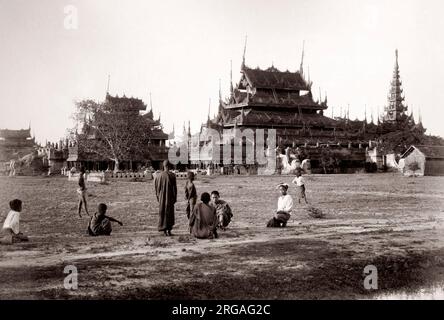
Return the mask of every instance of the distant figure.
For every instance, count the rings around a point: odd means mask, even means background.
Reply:
[[[293,201],[291,195],[287,194],[288,188],[288,184],[280,183],[277,188],[281,195],[278,199],[278,204],[276,212],[274,217],[267,223],[267,227],[286,227],[287,223],[290,218],[293,205]]]
[[[79,193],[78,213],[79,217],[82,217],[81,213],[82,207],[83,204],[85,208],[85,212],[89,215],[87,216],[91,215],[89,214],[87,206],[86,193],[87,188],[86,188],[84,176],[85,174],[85,169],[86,168],[82,167],[80,169],[80,173],[78,181],[79,188],[77,190],[78,195]]]
[[[88,234],[91,236],[110,235],[112,231],[112,227],[111,222],[115,222],[122,226],[123,226],[123,223],[114,218],[106,216],[107,206],[103,203],[98,204],[98,211],[92,216],[88,226]]]
[[[186,210],[187,217],[189,220],[191,212],[193,212],[195,206],[197,201],[197,194],[195,186],[193,182],[195,177],[194,172],[188,170],[187,175],[188,179],[185,185],[185,197],[187,201],[187,205]]]
[[[211,198],[209,193],[204,192],[201,196],[201,200],[202,202],[196,205],[190,217],[189,223],[190,229],[190,233],[195,237],[201,239],[207,239],[218,238],[217,229],[217,216],[214,207],[209,204]]]
[[[298,203],[301,203],[301,199],[304,199],[305,203],[308,204],[305,191],[305,179],[302,177],[300,169],[296,171],[296,176],[292,182],[292,183],[296,185],[297,191]]]
[[[211,195],[212,205],[216,210],[216,214],[218,218],[218,226],[220,229],[225,230],[229,223],[230,223],[233,216],[231,209],[227,202],[223,201],[225,200],[220,199],[220,195],[218,191],[211,191]]]
[[[11,244],[16,242],[25,241],[29,240],[27,236],[20,232],[19,227],[20,214],[22,210],[22,201],[18,199],[15,199],[9,202],[10,210],[4,222],[1,232],[0,240],[0,244]]]
[[[154,182],[155,186],[156,196],[159,203],[159,216],[158,231],[164,231],[165,236],[171,236],[171,230],[175,223],[174,206],[177,201],[177,194],[176,175],[172,172],[170,172],[171,165],[167,159],[163,163],[163,171],[157,175]]]

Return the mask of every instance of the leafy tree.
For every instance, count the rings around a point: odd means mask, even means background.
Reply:
[[[74,117],[77,123],[76,127],[71,132],[77,142],[79,150],[79,154],[95,155],[97,159],[105,159],[113,161],[115,164],[114,170],[117,171],[122,161],[149,159],[149,141],[152,134],[154,121],[149,121],[140,114],[138,110],[124,110],[127,106],[120,104],[115,104],[107,100],[102,103],[97,103],[91,100],[84,100],[76,103],[76,110]],[[81,133],[77,132],[81,129]]]

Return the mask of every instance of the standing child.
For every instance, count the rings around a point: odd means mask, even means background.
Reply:
[[[107,235],[111,235],[112,229],[111,222],[116,222],[122,227],[123,223],[113,218],[106,215],[107,205],[101,202],[98,206],[98,211],[91,218],[90,222],[88,226],[88,234],[92,236]]]
[[[1,232],[2,236],[0,238],[0,244],[11,244],[15,242],[24,241],[28,241],[28,237],[19,231],[19,227],[20,213],[22,210],[22,201],[18,199],[15,199],[9,202],[10,210],[6,218]]]
[[[195,186],[193,182],[195,177],[194,172],[188,171],[187,175],[188,179],[185,186],[185,197],[187,201],[187,205],[186,210],[187,217],[189,220],[191,212],[193,212],[195,206],[197,201],[197,194]]]
[[[302,171],[298,170],[297,169],[296,176],[292,182],[294,184],[296,184],[297,191],[298,203],[301,203],[301,198],[304,199],[305,203],[308,204],[305,191],[305,179],[302,177],[301,172]]]
[[[78,182],[79,188],[77,191],[78,195],[79,193],[78,213],[79,217],[83,217],[81,215],[82,206],[83,204],[85,208],[85,212],[89,215],[88,216],[90,215],[88,211],[86,197],[86,188],[84,174],[85,176],[85,168],[81,166],[80,170],[80,174]]]

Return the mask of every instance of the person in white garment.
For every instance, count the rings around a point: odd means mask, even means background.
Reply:
[[[296,185],[297,191],[296,193],[298,198],[298,202],[301,203],[301,199],[304,199],[305,203],[308,204],[307,197],[306,199],[305,184],[305,179],[302,177],[300,169],[296,171],[296,176],[292,182],[292,183]]]
[[[277,186],[277,188],[281,194],[278,199],[278,203],[276,212],[274,217],[268,222],[267,227],[286,227],[287,223],[290,218],[293,205],[293,200],[291,196],[287,193],[288,189],[288,184],[282,183]]]
[[[10,210],[4,222],[3,227],[1,231],[0,242],[2,244],[11,244],[15,242],[24,241],[28,241],[28,237],[21,233],[19,226],[20,214],[22,210],[22,201],[18,199],[15,199],[9,202]]]

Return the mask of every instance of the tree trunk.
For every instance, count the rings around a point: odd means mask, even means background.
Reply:
[[[114,172],[117,172],[119,169],[119,160],[117,159],[114,160],[115,167],[114,168]]]

